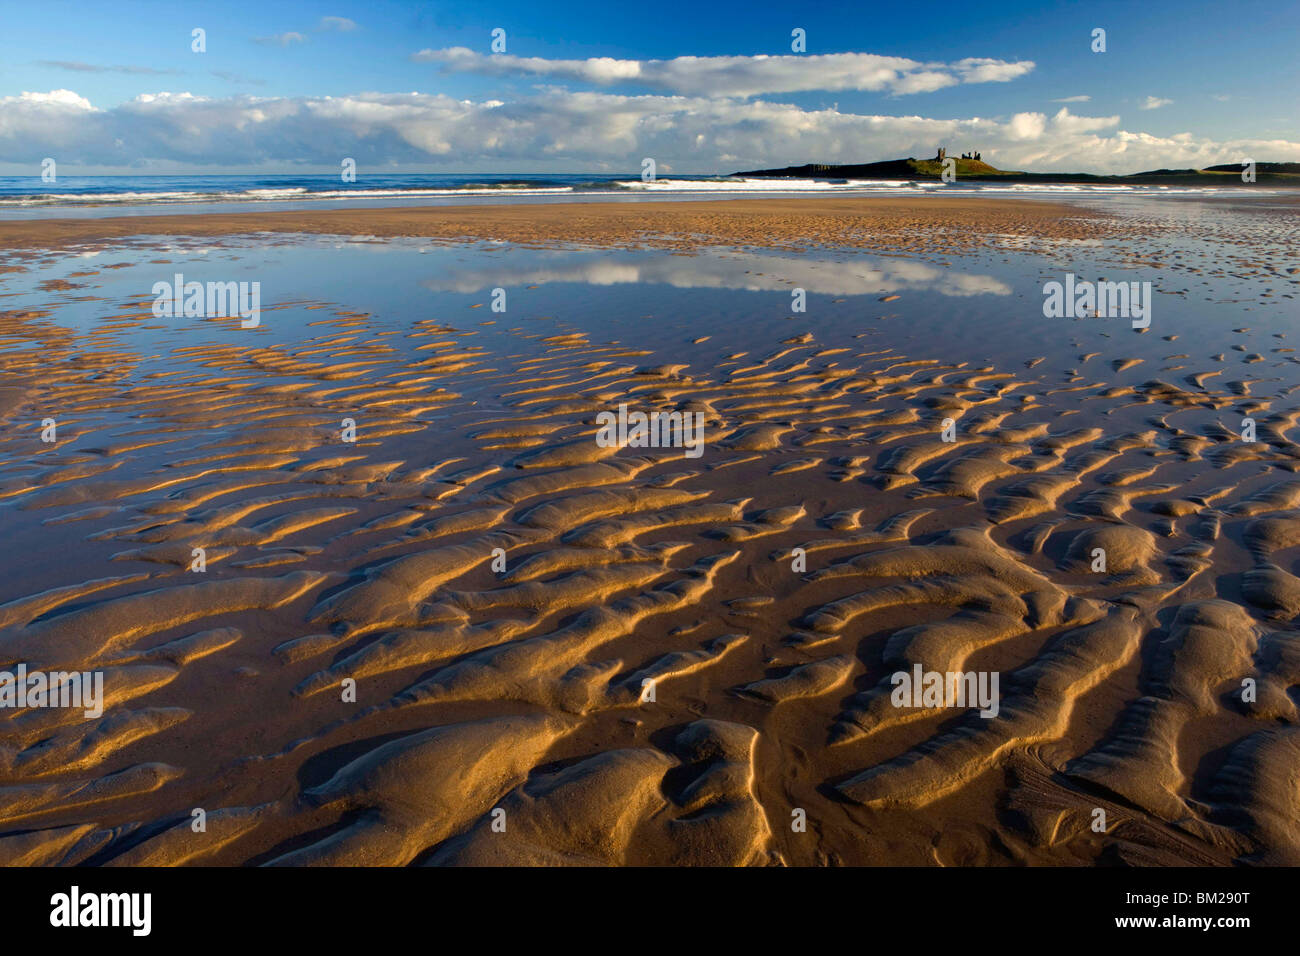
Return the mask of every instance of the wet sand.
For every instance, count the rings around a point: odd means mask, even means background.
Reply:
[[[1297,364],[1274,328],[1223,304],[1222,353],[1180,355],[1172,324],[1154,326],[1141,347],[1081,352],[1066,333],[994,362],[954,360],[890,330],[908,299],[880,302],[859,333],[788,315],[784,334],[719,326],[655,345],[586,328],[521,324],[483,309],[454,318],[422,308],[380,323],[357,302],[267,303],[263,329],[241,338],[235,321],[170,350],[139,345],[156,320],[144,299],[93,301],[110,262],[63,280],[39,279],[49,264],[87,246],[136,264],[159,254],[125,236],[236,237],[259,231],[622,247],[643,242],[678,256],[705,246],[868,249],[905,258],[1022,249],[1058,270],[1074,254],[1054,241],[1111,241],[1122,260],[1166,258],[1179,278],[1235,269],[1261,304],[1296,295],[1294,223],[1261,211],[1258,236],[1239,235],[1241,265],[1211,222],[1187,225],[1226,251],[1216,266],[1180,260],[1139,219],[1062,204],[928,198],[309,212],[0,224],[0,244],[43,288],[44,305],[0,306],[0,498],[8,539],[0,603],[0,669],[103,670],[107,700],[102,718],[54,708],[7,714],[0,728],[0,861],[7,864],[702,865],[1298,864],[1300,857],[1296,685],[1300,683],[1300,456]],[[894,704],[891,675],[922,670],[1000,674],[999,715]],[[618,407],[702,414],[706,450],[602,447],[597,416]],[[90,330],[59,324],[60,310],[90,299],[100,318]],[[277,328],[275,309],[316,315],[300,333]],[[43,419],[58,421],[58,441],[40,441]],[[1256,442],[1241,440],[1241,418],[1256,421]]]
[[[446,240],[493,239],[523,244],[561,242],[624,246],[642,241],[682,248],[703,244],[809,247],[820,246],[942,247],[940,243],[962,246],[985,235],[1007,232],[1028,236],[1080,238],[1098,234],[1107,215],[1052,201],[927,197],[918,198],[835,198],[763,199],[674,202],[550,204],[369,209],[337,209],[165,215],[103,218],[0,221],[0,249],[56,248],[97,243],[140,235],[220,236],[266,232],[391,237],[423,237]]]

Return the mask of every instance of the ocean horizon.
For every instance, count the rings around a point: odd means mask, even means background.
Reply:
[[[1012,183],[957,181],[814,178],[770,178],[699,174],[667,175],[648,181],[626,174],[573,172],[565,173],[392,173],[359,175],[356,182],[344,182],[335,174],[112,175],[74,176],[59,175],[55,182],[42,182],[40,175],[0,177],[0,218],[26,218],[46,210],[57,210],[56,215],[83,215],[92,210],[122,215],[133,207],[311,203],[346,204],[444,204],[468,202],[517,202],[666,198],[748,195],[925,195],[1107,196],[1217,195],[1234,193],[1234,187],[1217,187],[1107,183]],[[1251,195],[1270,194],[1270,189],[1259,189]]]

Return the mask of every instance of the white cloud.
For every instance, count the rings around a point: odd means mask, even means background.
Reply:
[[[952,64],[952,68],[959,74],[963,83],[1007,82],[1025,75],[1035,67],[1032,61],[1023,61],[1011,62],[987,58],[967,58]]]
[[[672,95],[615,95],[602,92],[547,89],[514,101],[470,101],[437,94],[401,93],[299,98],[236,96],[210,99],[179,91],[148,94],[109,109],[95,109],[89,100],[67,89],[0,98],[0,154],[12,163],[37,165],[47,155],[63,164],[112,167],[154,163],[229,168],[306,165],[335,168],[344,155],[369,168],[421,164],[461,170],[625,170],[636,179],[642,157],[654,157],[659,165],[689,172],[730,171],[800,164],[864,162],[906,156],[929,157],[941,143],[954,152],[978,148],[986,160],[1002,168],[1053,171],[1118,172],[1239,162],[1243,156],[1300,162],[1300,143],[1258,139],[1217,142],[1182,133],[1165,137],[1120,128],[1118,116],[1078,116],[1063,107],[1053,115],[1027,111],[1008,118],[931,118],[915,115],[862,115],[762,101]]]
[[[530,76],[606,85],[621,83],[691,95],[752,97],[759,94],[843,90],[887,91],[898,95],[931,91],[961,83],[1007,82],[1033,71],[1033,61],[1011,62],[987,58],[967,58],[950,64],[924,63],[906,58],[863,53],[847,53],[814,55],[679,57],[669,60],[623,60],[601,57],[578,60],[558,60],[502,54],[482,54],[461,46],[441,50],[426,49],[412,55],[412,61],[438,63],[446,71],[498,76]]]
[[[1053,102],[1060,103],[1076,103],[1087,102],[1091,99],[1090,95],[1076,95],[1053,100]]]
[[[540,253],[537,258],[550,264],[522,268],[459,268],[450,277],[424,280],[421,284],[434,292],[449,291],[467,294],[510,283],[527,286],[577,282],[605,286],[628,284],[660,283],[679,288],[739,289],[749,291],[788,291],[792,284],[819,294],[840,295],[874,295],[910,290],[934,291],[946,296],[1011,295],[1012,288],[1000,280],[985,274],[970,274],[903,260],[874,267],[856,264],[851,270],[810,259],[702,249],[692,256],[645,261],[613,261],[606,255],[570,251]]]
[[[72,91],[61,89],[48,92],[23,92],[18,96],[0,97],[0,143],[6,144],[0,151],[7,151],[10,144],[25,142],[29,145],[5,158],[15,162],[24,158],[35,168],[46,155],[57,158],[70,149],[78,148],[79,130],[83,130],[96,119],[96,112],[90,101]]]
[[[64,88],[44,93],[23,91],[20,95],[0,98],[0,119],[2,119],[7,111],[31,110],[47,108],[59,108],[70,107],[78,110],[93,111],[93,107],[89,100],[72,91]]]
[[[306,41],[306,37],[300,33],[292,31],[266,37],[258,37],[254,38],[254,42],[264,45],[278,45],[283,47],[287,47],[292,43],[302,43]]]
[[[1174,100],[1152,96],[1148,96],[1139,107],[1143,110],[1151,110],[1160,108],[1172,104]]]
[[[266,80],[231,71],[213,70],[211,75],[228,82],[240,84],[265,85]]]
[[[1012,117],[1007,129],[1008,135],[1014,140],[1040,140],[1046,127],[1046,117],[1040,113],[1019,113]]]
[[[90,64],[79,61],[44,61],[37,61],[37,65],[76,72],[91,73],[104,73],[108,72],[135,75],[178,75],[180,71],[172,69],[158,69],[150,67],[134,65],[102,65]]]
[[[357,25],[354,21],[346,17],[332,16],[323,16],[317,27],[317,31],[331,31],[348,32],[356,29]]]

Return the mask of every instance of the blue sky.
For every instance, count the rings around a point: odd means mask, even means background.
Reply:
[[[1300,160],[1300,3],[1238,3],[877,4],[521,3],[183,3],[52,3],[0,2],[0,172],[19,173],[48,155],[59,159],[62,172],[332,171],[341,156],[354,156],[361,167],[439,171],[639,171],[641,156],[654,156],[663,171],[707,172],[812,161],[848,162],[931,154],[940,141],[955,151],[977,148],[1003,168],[1116,172],[1253,159]],[[490,52],[492,29],[506,30],[505,55]],[[191,52],[191,30],[206,30],[206,53]],[[791,30],[806,30],[806,53],[791,52]],[[1106,53],[1090,50],[1095,27],[1106,29]]]

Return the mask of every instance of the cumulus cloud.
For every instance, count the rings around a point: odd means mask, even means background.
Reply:
[[[1139,107],[1143,110],[1151,110],[1160,108],[1171,104],[1174,100],[1152,96],[1148,96]]]
[[[1053,115],[1027,111],[1008,118],[930,118],[914,115],[863,115],[763,101],[675,95],[617,95],[603,92],[544,89],[513,102],[461,100],[441,94],[371,93],[332,97],[202,97],[183,92],[147,94],[108,109],[96,109],[87,99],[68,89],[0,98],[0,154],[11,162],[36,164],[47,155],[69,165],[113,166],[152,163],[231,167],[310,165],[336,167],[342,156],[355,157],[362,166],[430,164],[459,169],[627,170],[636,179],[642,157],[654,157],[661,168],[720,172],[814,162],[844,163],[933,154],[940,143],[952,150],[980,149],[985,160],[1003,168],[1049,171],[1130,172],[1153,168],[1239,162],[1243,156],[1300,161],[1300,144],[1281,140],[1209,141],[1184,133],[1166,137],[1120,129],[1118,116],[1082,117],[1063,107]]]
[[[334,16],[323,16],[317,27],[317,31],[331,31],[348,32],[356,29],[357,25],[354,21],[346,17]]]
[[[1074,103],[1087,102],[1091,99],[1090,95],[1076,95],[1053,100],[1053,102],[1062,103]]]
[[[812,55],[680,57],[669,60],[624,60],[605,57],[571,60],[478,53],[462,46],[438,50],[426,49],[410,56],[413,61],[440,64],[444,71],[495,76],[528,76],[590,83],[598,85],[627,84],[688,95],[749,97],[767,93],[850,90],[885,91],[898,95],[927,92],[964,83],[1007,82],[1033,71],[1033,61],[1011,62],[987,58],[969,58],[951,63],[924,63],[906,58],[863,53],[847,53]]]

